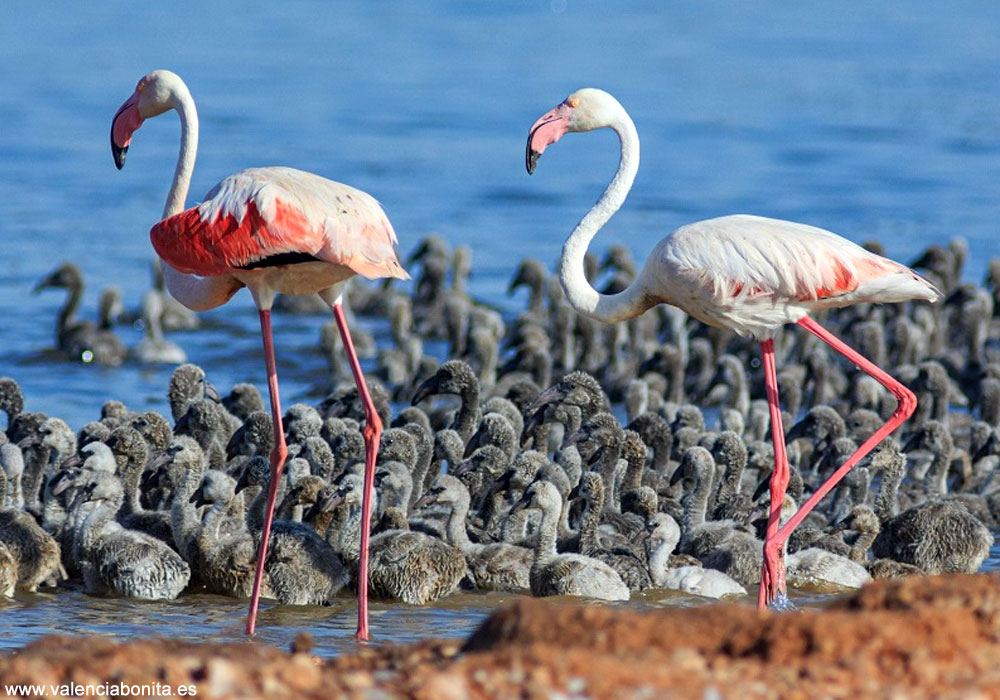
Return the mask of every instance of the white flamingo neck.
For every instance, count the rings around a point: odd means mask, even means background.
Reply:
[[[179,154],[171,186],[167,196],[163,214],[164,219],[184,211],[197,154],[199,129],[197,112],[194,101],[185,85],[178,80],[178,85],[173,86],[171,98],[172,106],[178,113],[181,123],[181,134]],[[161,260],[164,283],[172,297],[188,308],[197,311],[204,311],[224,304],[242,285],[228,276],[208,277],[204,278],[180,272],[166,262]]]
[[[199,129],[198,117],[194,101],[186,87],[182,84],[173,91],[173,107],[179,114],[181,125],[180,149],[171,187],[168,193],[163,215],[164,219],[184,211],[197,154]]]
[[[624,109],[618,106],[615,117],[606,124],[619,135],[621,154],[617,172],[597,202],[578,224],[565,242],[560,263],[560,280],[570,304],[579,312],[594,319],[611,323],[633,318],[654,305],[655,301],[647,300],[640,284],[641,276],[622,292],[614,295],[602,295],[592,287],[585,274],[584,258],[591,240],[623,204],[633,184],[639,165],[639,139],[634,123]]]

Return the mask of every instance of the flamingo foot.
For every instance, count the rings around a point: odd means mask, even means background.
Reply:
[[[758,591],[757,606],[757,610],[763,610],[767,608],[769,602],[770,586],[770,572],[768,562],[765,561],[762,566],[761,575]]]
[[[758,608],[761,609],[778,603],[782,600],[787,600],[784,565],[781,546],[775,541],[765,544],[763,555],[764,559],[761,581],[758,597]]]

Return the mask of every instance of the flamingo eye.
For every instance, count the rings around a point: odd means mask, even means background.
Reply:
[[[576,109],[579,105],[580,101],[578,97],[569,97],[566,101],[569,106]]]

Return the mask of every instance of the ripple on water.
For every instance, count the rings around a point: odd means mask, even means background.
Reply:
[[[90,634],[125,640],[156,635],[194,641],[245,641],[244,630],[246,602],[209,594],[189,594],[172,601],[136,601],[88,596],[75,587],[54,593],[18,594],[14,600],[0,602],[0,650],[14,650],[47,634]],[[467,636],[495,609],[518,598],[514,594],[463,592],[424,607],[379,601],[370,602],[370,625],[373,643],[407,643],[430,637],[459,638]],[[356,628],[356,599],[345,594],[334,606],[278,606],[264,602],[259,613],[256,640],[286,649],[299,631],[308,630],[315,640],[315,653],[325,657],[353,651],[356,647],[353,635]],[[699,606],[711,601],[679,592],[650,590],[635,594],[626,606],[641,609]],[[834,598],[829,595],[803,595],[795,598],[798,606],[814,607]],[[748,595],[733,602],[750,605],[754,602]],[[580,600],[562,597],[554,602],[576,603]]]

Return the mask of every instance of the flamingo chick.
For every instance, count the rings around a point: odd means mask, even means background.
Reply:
[[[198,122],[194,100],[181,78],[168,70],[156,70],[140,79],[132,95],[118,109],[111,125],[111,146],[116,166],[121,170],[133,134],[145,120],[175,109],[181,121],[180,153],[161,221],[150,232],[153,246],[163,263],[163,273],[169,293],[191,310],[206,310],[222,305],[243,286],[249,287],[260,315],[275,441],[270,457],[271,477],[246,631],[253,634],[277,488],[287,453],[284,435],[269,314],[276,294],[319,295],[334,314],[366,414],[364,437],[366,448],[364,518],[368,517],[376,454],[382,426],[367,388],[346,322],[342,304],[344,282],[354,275],[408,279],[393,247],[398,242],[390,222],[375,199],[359,190],[304,171],[283,167],[250,168],[223,179],[204,198],[200,205],[184,209],[197,152]],[[358,639],[367,639],[367,528],[361,537]]]
[[[542,152],[568,132],[584,132],[610,126],[619,136],[621,146],[620,165],[610,184],[566,240],[560,263],[560,280],[570,305],[585,316],[611,324],[633,318],[660,303],[673,304],[704,323],[756,338],[762,349],[775,459],[758,606],[763,607],[785,590],[782,544],[813,507],[860,459],[911,415],[917,405],[914,393],[816,323],[808,314],[859,303],[903,302],[912,300],[937,301],[941,293],[930,283],[905,266],[872,253],[828,231],[803,224],[748,215],[727,216],[685,225],[659,241],[635,281],[618,294],[601,294],[586,280],[584,260],[588,245],[597,232],[622,205],[638,173],[639,143],[635,125],[621,104],[605,91],[589,88],[577,91],[537,120],[530,129],[526,150],[526,168],[532,174]],[[779,530],[779,514],[789,476],[779,404],[773,341],[775,330],[788,323],[800,324],[877,380],[897,398],[897,407],[888,421],[856,450]]]

